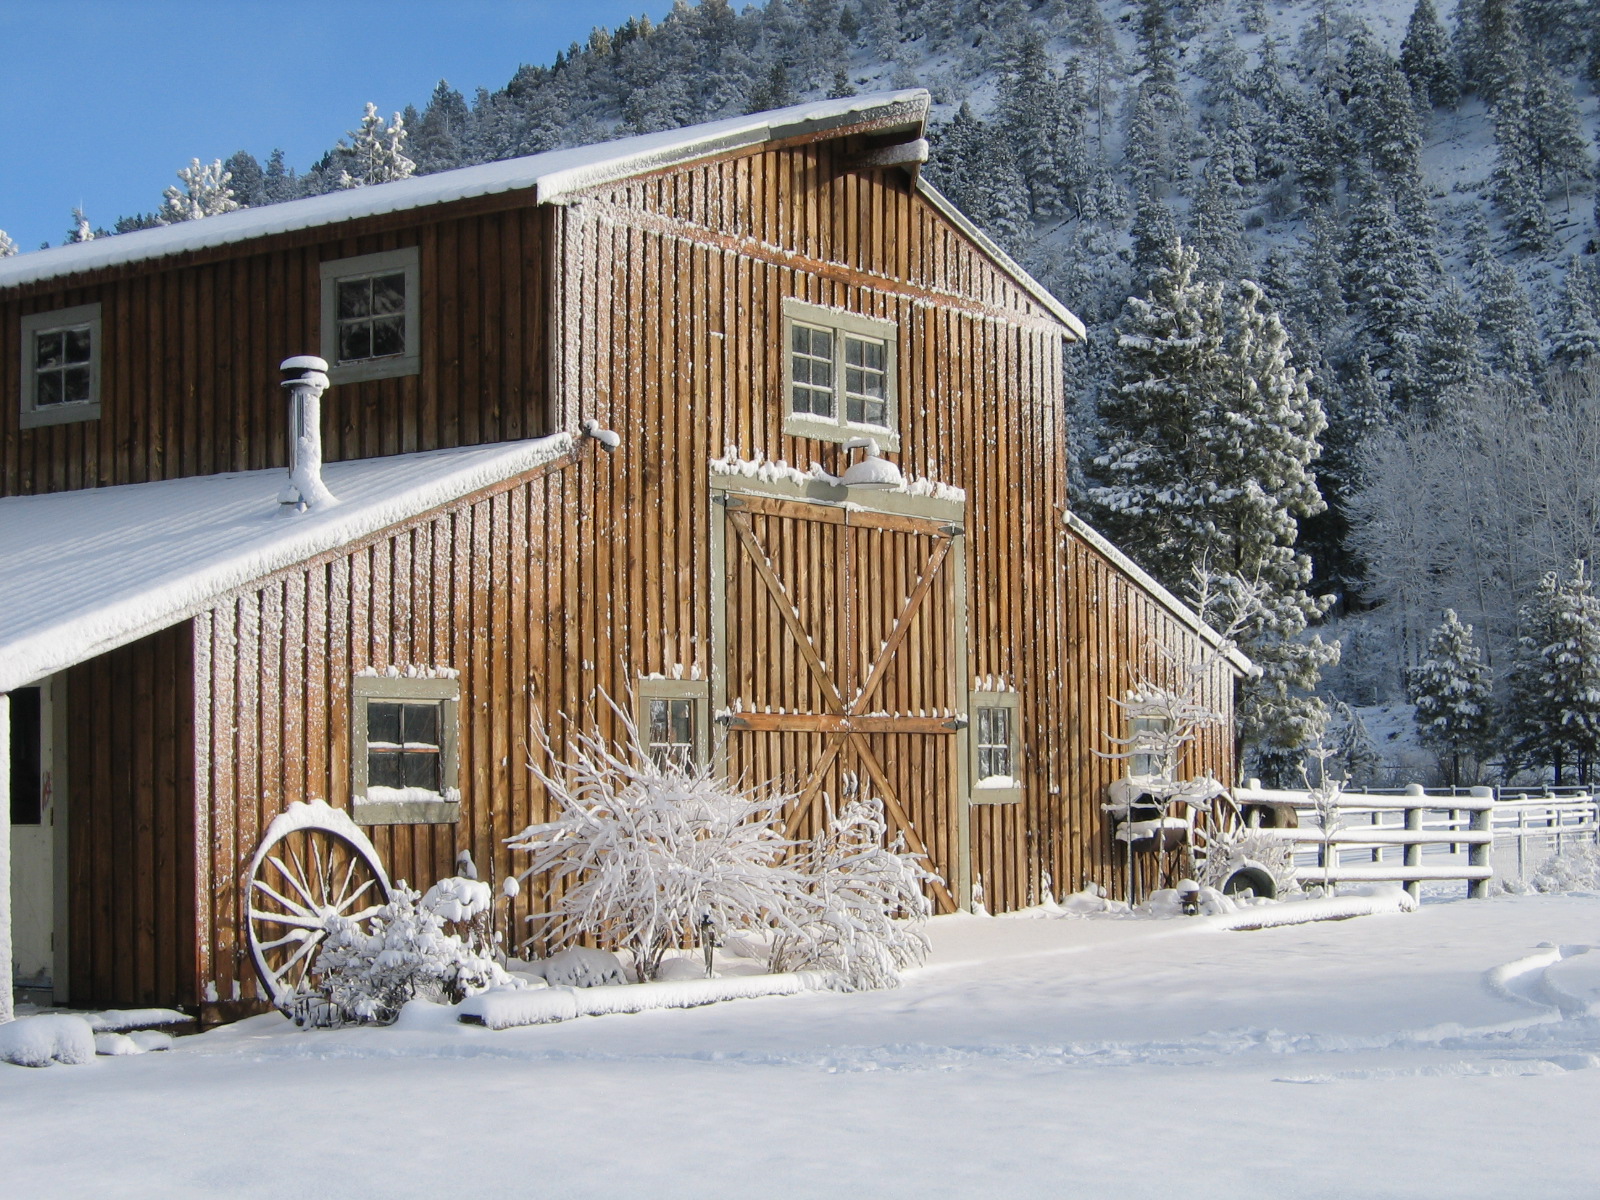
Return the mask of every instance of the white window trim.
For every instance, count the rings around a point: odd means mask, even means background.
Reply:
[[[793,299],[784,299],[782,326],[782,374],[784,430],[787,435],[838,442],[864,436],[872,436],[883,450],[900,450],[898,375],[899,325],[844,310],[817,306]],[[793,375],[792,326],[796,322],[830,329],[836,334],[855,334],[885,342],[886,423],[882,425],[849,422],[845,417],[843,337],[835,337],[834,390],[833,418],[793,411]]]
[[[649,751],[649,704],[651,700],[686,699],[694,702],[693,714],[694,726],[694,765],[701,766],[710,762],[709,681],[656,678],[652,677],[637,680],[635,687],[634,721],[639,734],[641,750]]]
[[[969,706],[970,719],[968,729],[970,741],[969,756],[973,776],[971,794],[973,803],[1018,803],[1024,798],[1020,779],[1021,755],[1020,721],[1021,709],[1020,694],[1014,691],[977,690],[970,693]],[[1010,710],[1010,751],[1013,786],[1002,786],[980,780],[977,775],[980,760],[978,736],[979,725],[977,710],[981,707],[1004,708]]]
[[[102,306],[99,302],[24,316],[20,322],[21,392],[20,428],[27,429],[94,420],[100,418],[103,350],[102,331]],[[37,374],[35,367],[34,339],[36,335],[88,325],[91,344],[90,367],[90,400],[52,405],[37,407]]]
[[[353,817],[358,823],[369,825],[419,824],[450,824],[460,820],[458,751],[459,739],[459,681],[454,678],[419,678],[363,675],[353,678],[351,690],[350,773]],[[402,701],[437,700],[442,702],[440,778],[445,787],[435,800],[368,800],[368,704],[373,701]]]
[[[404,248],[321,263],[321,333],[322,355],[331,365],[328,373],[331,383],[338,384],[420,374],[420,253],[417,247]],[[405,349],[403,354],[348,362],[339,362],[337,286],[339,282],[401,271],[405,278]]]

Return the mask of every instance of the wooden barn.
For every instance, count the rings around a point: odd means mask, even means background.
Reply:
[[[368,834],[390,876],[424,888],[468,853],[492,883],[520,868],[502,840],[547,814],[528,762],[537,729],[616,728],[606,697],[633,707],[651,753],[710,761],[736,779],[795,791],[789,829],[808,835],[831,800],[870,792],[937,872],[936,908],[1014,909],[1095,881],[1120,890],[1122,865],[1100,804],[1125,764],[1102,756],[1126,730],[1114,699],[1168,647],[1193,654],[1213,633],[1069,512],[1061,361],[1083,326],[920,177],[928,95],[911,91],[825,102],[329,195],[23,255],[0,268],[0,701],[10,810],[0,940],[18,985],[75,1005],[169,1005],[221,1020],[262,1007],[249,953],[250,871],[265,831],[295,801],[324,800]],[[1189,770],[1233,777],[1231,729],[1193,746]],[[1216,666],[1213,701],[1230,713],[1237,654]],[[540,899],[532,887],[514,901],[513,930]]]

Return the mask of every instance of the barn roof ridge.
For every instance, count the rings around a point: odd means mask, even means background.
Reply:
[[[544,438],[326,463],[322,474],[339,503],[290,517],[279,512],[278,493],[286,474],[281,467],[33,495],[0,498],[0,561],[22,565],[0,577],[0,695],[201,613],[223,596],[282,570],[341,549],[560,460],[573,449],[572,436],[560,433]]]
[[[533,189],[538,203],[552,203],[588,188],[735,150],[865,123],[888,129],[900,126],[922,130],[932,103],[926,90],[917,88],[810,102],[739,117],[411,177],[404,180],[334,192],[27,253],[0,260],[0,290],[312,228],[521,189]]]

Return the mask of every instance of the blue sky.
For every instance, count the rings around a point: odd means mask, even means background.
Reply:
[[[93,223],[109,227],[119,215],[156,209],[177,169],[196,157],[209,161],[247,148],[263,161],[275,146],[301,171],[357,123],[367,100],[386,113],[424,103],[441,76],[470,97],[477,86],[503,87],[521,62],[546,63],[597,24],[613,28],[640,12],[659,22],[672,0],[591,0],[587,3],[553,3],[542,0],[96,0],[0,0],[0,224],[24,251],[63,241],[73,207],[81,205]]]

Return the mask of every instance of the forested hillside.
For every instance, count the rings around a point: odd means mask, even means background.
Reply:
[[[444,83],[392,126],[376,115],[307,170],[242,151],[224,164],[234,202],[255,206],[391,177],[396,162],[424,173],[830,96],[920,84],[936,99],[930,178],[1086,320],[1092,336],[1068,364],[1080,507],[1180,592],[1197,553],[1174,553],[1178,530],[1204,527],[1209,509],[1261,493],[1262,536],[1298,608],[1285,631],[1331,619],[1345,642],[1344,664],[1300,664],[1356,703],[1397,695],[1447,605],[1476,626],[1491,665],[1508,666],[1542,578],[1600,550],[1600,209],[1594,188],[1600,35],[1591,0],[1468,0],[1441,14],[1430,0],[1037,0],[774,0],[736,12],[725,0],[680,1],[661,24],[637,18],[469,98]],[[1260,357],[1255,376],[1283,392],[1271,405],[1190,391],[1227,429],[1196,451],[1146,403],[1129,403],[1130,380],[1199,369],[1179,361],[1197,342],[1151,347],[1183,324],[1220,355]],[[117,231],[216,210],[219,180],[186,178],[160,211],[118,220]]]

